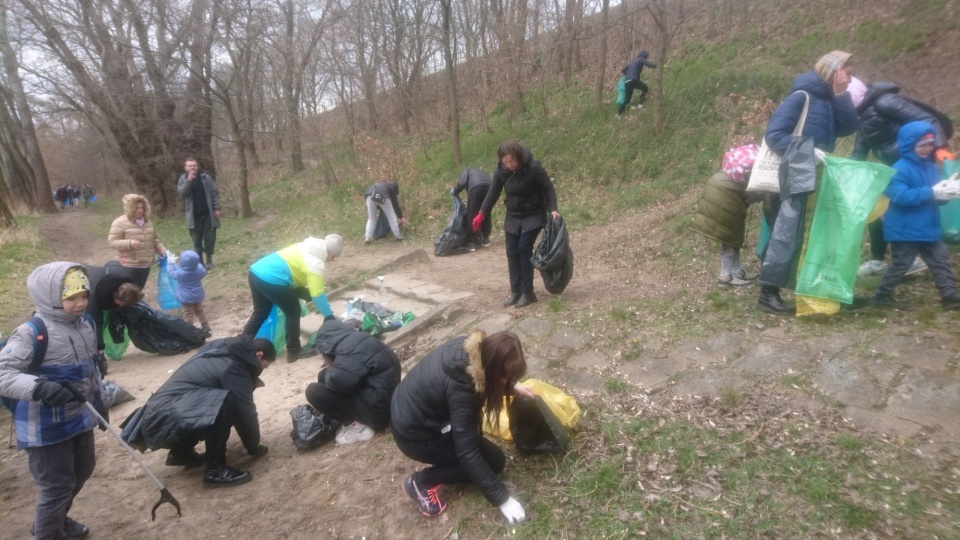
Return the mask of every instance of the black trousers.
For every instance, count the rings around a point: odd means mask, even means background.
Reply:
[[[189,229],[195,252],[199,255],[206,253],[209,261],[214,251],[216,240],[216,230],[212,225],[211,217],[207,214],[200,216],[194,216],[194,227]]]
[[[437,438],[427,441],[411,441],[394,434],[394,440],[403,454],[412,459],[432,466],[419,472],[417,480],[421,485],[429,488],[443,484],[450,484],[470,482],[470,476],[458,461],[452,435],[448,432],[439,434]],[[480,455],[496,475],[502,472],[505,465],[505,456],[502,450],[493,442],[481,437],[479,447]]]
[[[625,82],[625,96],[624,103],[618,107],[618,114],[622,114],[625,109],[630,103],[634,89],[639,89],[641,93],[637,103],[642,105],[649,90],[647,85],[637,79],[630,79]]]
[[[305,393],[308,403],[321,413],[337,420],[345,425],[358,421],[376,431],[381,431],[389,425],[389,409],[379,411],[369,406],[355,395],[348,395],[331,390],[322,382],[308,384]]]
[[[226,463],[227,442],[232,428],[236,424],[237,413],[236,406],[232,397],[229,393],[223,403],[216,419],[212,425],[189,435],[171,445],[171,454],[181,456],[189,454],[202,439],[205,443],[205,459],[208,465],[220,466]]]
[[[505,233],[505,243],[511,291],[513,293],[533,293],[534,266],[531,259],[534,245],[542,227],[537,228],[518,234]]]
[[[252,273],[248,271],[248,280],[253,302],[253,313],[243,329],[242,333],[251,337],[255,336],[275,305],[286,315],[286,345],[288,352],[301,350],[300,337],[300,303],[295,289],[287,286],[267,283]]]
[[[467,204],[467,226],[470,227],[475,217],[479,212],[488,191],[489,185],[480,185],[468,191]],[[490,235],[492,227],[492,219],[485,219],[482,224],[480,231],[472,232],[468,240],[477,246],[482,245],[483,241],[488,239]]]
[[[868,229],[871,246],[871,260],[884,261],[887,249],[887,244],[884,238],[883,231],[883,222],[882,217],[872,222],[867,225]]]

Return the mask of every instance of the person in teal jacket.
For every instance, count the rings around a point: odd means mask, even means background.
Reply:
[[[331,234],[322,239],[309,237],[302,242],[289,246],[258,260],[249,268],[248,277],[254,308],[253,313],[241,333],[254,338],[275,305],[286,315],[286,333],[287,363],[317,355],[317,350],[303,350],[300,343],[300,298],[312,299],[317,310],[327,320],[333,319],[333,312],[325,292],[325,264],[332,261],[342,253],[343,240],[338,234]]]

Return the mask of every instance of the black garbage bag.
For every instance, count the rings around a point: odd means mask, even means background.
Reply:
[[[540,241],[533,253],[532,261],[535,269],[549,271],[558,270],[562,268],[569,243],[569,236],[562,215],[556,219],[548,218]]]
[[[134,397],[116,383],[112,381],[103,381],[103,393],[102,397],[103,405],[108,409],[123,402],[135,399]]]
[[[781,191],[779,192],[782,200],[793,196],[813,193],[816,189],[817,179],[817,164],[815,154],[814,139],[810,137],[793,136],[781,160],[778,173]]]
[[[145,408],[145,404],[134,410],[120,425],[121,432],[119,437],[130,446],[138,450],[142,453],[147,451],[148,447],[144,439],[142,432],[142,427]]]
[[[389,235],[392,231],[387,217],[383,211],[378,207],[377,210],[377,218],[373,236],[376,239],[380,239]]]
[[[542,237],[532,257],[532,262],[534,266],[540,273],[546,289],[553,294],[560,294],[565,289],[573,275],[573,253],[569,243],[569,235],[562,216],[554,220],[549,218]]]
[[[509,406],[509,428],[516,446],[519,450],[530,453],[560,453],[565,451],[566,443],[566,430],[540,396],[534,396],[534,399],[517,395]]]
[[[175,355],[195,349],[203,345],[205,341],[204,331],[181,319],[152,308],[141,301],[133,307],[117,308],[110,312],[109,330],[114,342],[119,343],[123,341],[123,328],[126,327],[131,341],[136,347],[144,351],[164,355]]]
[[[796,285],[796,278],[803,241],[804,229],[806,218],[806,195],[797,195],[781,201],[778,215],[774,223],[763,260],[759,280],[762,285],[774,286],[792,290]]]
[[[452,254],[465,244],[469,235],[468,226],[471,225],[466,222],[467,210],[465,204],[456,196],[451,196],[452,200],[452,214],[446,228],[440,236],[435,242],[435,256],[441,257]]]
[[[540,273],[545,287],[547,291],[553,294],[561,294],[569,283],[573,274],[573,270],[574,256],[571,248],[567,246],[566,254],[564,258],[563,266],[560,270],[551,271],[541,270]]]
[[[300,449],[310,449],[318,447],[327,442],[334,439],[338,430],[341,426],[340,422],[320,413],[310,405],[299,405],[291,410],[291,414],[293,425],[291,436],[296,447]]]

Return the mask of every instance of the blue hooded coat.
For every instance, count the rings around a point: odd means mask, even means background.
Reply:
[[[177,300],[182,303],[193,304],[201,303],[205,297],[201,281],[207,272],[205,268],[200,262],[200,256],[193,251],[187,250],[182,253],[179,261],[180,265],[168,265],[167,270],[170,277],[178,281],[178,286],[176,294]]]
[[[932,187],[940,181],[939,171],[933,160],[932,155],[923,160],[916,154],[915,145],[926,134],[935,135],[935,128],[927,122],[918,121],[906,124],[900,129],[897,138],[901,158],[892,166],[896,171],[884,193],[890,200],[890,205],[883,218],[883,228],[885,240],[892,242],[937,242],[941,240],[941,219],[938,204],[935,199]]]
[[[796,77],[793,82],[790,95],[780,104],[771,117],[766,128],[765,139],[770,148],[781,157],[790,143],[792,132],[799,121],[805,101],[805,96],[797,91],[806,91],[810,97],[809,108],[802,135],[814,138],[815,147],[826,152],[833,152],[837,138],[853,134],[858,129],[859,119],[849,91],[835,97],[830,85],[825,82],[816,71],[809,71]]]

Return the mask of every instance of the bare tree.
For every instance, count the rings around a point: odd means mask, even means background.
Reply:
[[[29,195],[28,200],[32,208],[42,212],[55,212],[56,207],[50,195],[51,188],[46,167],[37,138],[33,115],[28,102],[19,71],[19,63],[16,52],[10,42],[7,21],[8,9],[0,3],[0,59],[4,69],[3,94],[13,103],[3,124],[10,144],[3,144],[6,152],[20,152],[29,167],[19,167],[23,174],[29,175],[23,180],[31,187],[25,194]],[[13,169],[9,169],[8,174],[12,173]]]
[[[600,45],[599,58],[598,63],[599,67],[594,88],[594,106],[599,109],[602,105],[603,94],[606,84],[606,72],[608,49],[609,2],[609,0],[603,0],[601,11]]]
[[[516,117],[524,113],[523,92],[523,80],[528,10],[527,0],[491,0],[491,5],[495,26],[495,32],[498,42],[498,51],[505,71],[509,95],[511,116]]]
[[[447,97],[449,112],[449,126],[454,165],[459,165],[461,161],[460,134],[460,125],[454,47],[451,26],[451,0],[440,0],[442,27],[442,46],[446,68],[447,86]]]
[[[684,6],[684,0],[650,0],[646,8],[653,19],[656,28],[655,55],[658,67],[654,70],[654,85],[651,93],[653,97],[655,112],[655,133],[659,135],[664,132],[666,112],[664,111],[663,90],[663,70],[667,60],[672,39],[683,23],[687,15]]]

